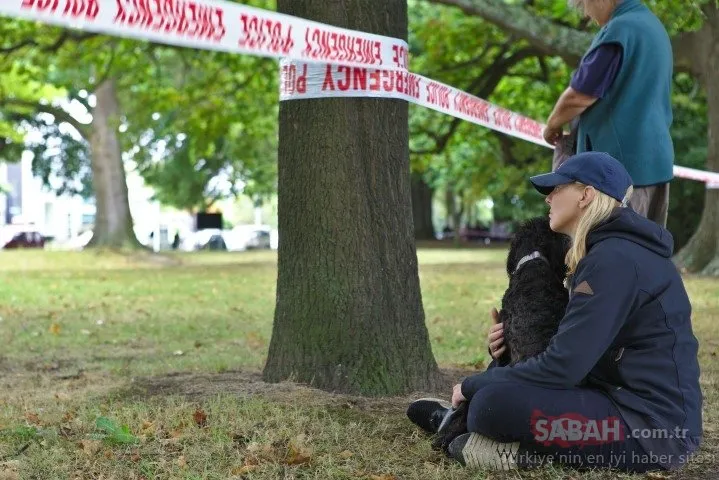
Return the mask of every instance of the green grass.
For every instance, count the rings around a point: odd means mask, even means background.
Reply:
[[[430,449],[429,442],[406,419],[403,412],[411,398],[370,399],[329,394],[290,384],[266,385],[259,377],[270,339],[275,298],[276,256],[273,252],[183,254],[162,262],[110,254],[43,252],[1,252],[0,283],[3,292],[0,319],[0,478],[72,479],[76,478],[159,479],[291,478],[342,479],[456,479],[485,478],[485,474],[461,468]],[[441,366],[457,374],[487,362],[485,339],[491,306],[496,306],[507,284],[503,249],[445,250],[434,248],[420,251],[420,274],[425,314],[435,357]],[[685,279],[693,304],[695,331],[701,342],[702,379],[705,396],[705,462],[719,454],[717,434],[719,323],[719,280],[689,277]],[[522,474],[521,478],[618,478],[613,472],[587,474],[546,469]],[[96,424],[100,416],[128,429],[130,436],[104,436]],[[707,477],[708,463],[696,462],[682,472],[683,478]],[[517,474],[501,476],[492,472],[492,478],[520,478]]]

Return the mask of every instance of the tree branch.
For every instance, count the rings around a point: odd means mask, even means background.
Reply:
[[[528,47],[518,50],[508,57],[502,58],[496,61],[489,69],[485,70],[481,76],[474,80],[467,90],[467,92],[481,98],[485,99],[491,95],[501,80],[513,66],[527,58],[541,55],[540,51],[533,47]],[[448,131],[440,136],[430,135],[436,142],[434,150],[411,151],[412,154],[441,153],[447,146],[452,136],[463,120],[455,117],[451,120]],[[428,134],[425,130],[423,133]]]
[[[7,47],[0,48],[0,54],[7,55],[12,53],[18,50],[20,50],[26,47],[39,45],[32,39],[27,39],[17,44]]]
[[[469,60],[462,62],[446,67],[438,69],[433,72],[429,72],[426,76],[433,78],[438,75],[447,72],[456,70],[476,64],[480,62],[484,59],[491,48],[502,47],[503,45],[498,43],[490,42],[484,48],[481,53]]]
[[[426,0],[433,3],[456,7],[468,15],[477,16],[496,25],[505,31],[525,40],[533,46],[548,55],[555,55],[564,59],[571,66],[577,65],[590,45],[593,37],[592,33],[565,26],[560,25],[548,19],[535,15],[522,6],[505,4],[502,0]],[[695,65],[697,61],[691,62],[691,51],[698,51],[696,37],[691,34],[680,34],[672,39],[672,44],[674,51],[675,70],[696,73]]]
[[[0,99],[0,107],[12,107],[29,108],[38,113],[46,113],[54,116],[56,121],[69,124],[79,132],[85,139],[89,138],[88,125],[80,123],[80,122],[67,112],[61,108],[47,104],[47,105],[32,101],[13,98]]]
[[[427,0],[434,3],[457,7],[467,14],[480,17],[498,26],[507,32],[526,40],[533,46],[545,54],[561,56],[567,63],[574,65],[579,62],[592,40],[593,34],[556,24],[550,20],[535,15],[522,6],[505,4],[502,0]]]
[[[98,34],[89,32],[75,32],[68,30],[63,30],[56,40],[50,44],[43,46],[35,41],[35,39],[25,39],[17,44],[6,47],[0,48],[0,54],[8,55],[28,47],[40,47],[41,51],[48,53],[56,53],[66,42],[70,41],[79,42],[98,36]]]

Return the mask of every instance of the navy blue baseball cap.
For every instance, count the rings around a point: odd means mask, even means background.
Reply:
[[[556,186],[576,182],[591,186],[619,201],[623,201],[628,189],[633,183],[631,177],[623,165],[609,154],[602,152],[584,152],[570,157],[565,161],[553,172],[530,177],[530,181],[538,191],[544,195],[549,195]]]

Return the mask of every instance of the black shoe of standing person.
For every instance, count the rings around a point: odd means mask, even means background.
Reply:
[[[440,426],[448,415],[452,410],[451,403],[440,399],[432,398],[423,398],[415,401],[410,404],[407,411],[408,418],[415,424],[424,430],[429,433],[437,433]]]

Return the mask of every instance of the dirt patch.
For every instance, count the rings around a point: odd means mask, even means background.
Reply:
[[[163,376],[135,378],[130,392],[131,396],[148,397],[178,395],[194,400],[211,397],[220,394],[244,396],[259,396],[272,401],[290,404],[307,402],[319,406],[345,404],[355,408],[370,410],[404,410],[412,400],[425,396],[436,396],[449,399],[452,387],[463,378],[478,371],[454,368],[441,370],[442,379],[440,385],[435,391],[415,392],[409,395],[390,397],[366,397],[336,393],[331,393],[304,385],[289,382],[265,383],[259,370],[232,371],[214,374],[178,373]]]

